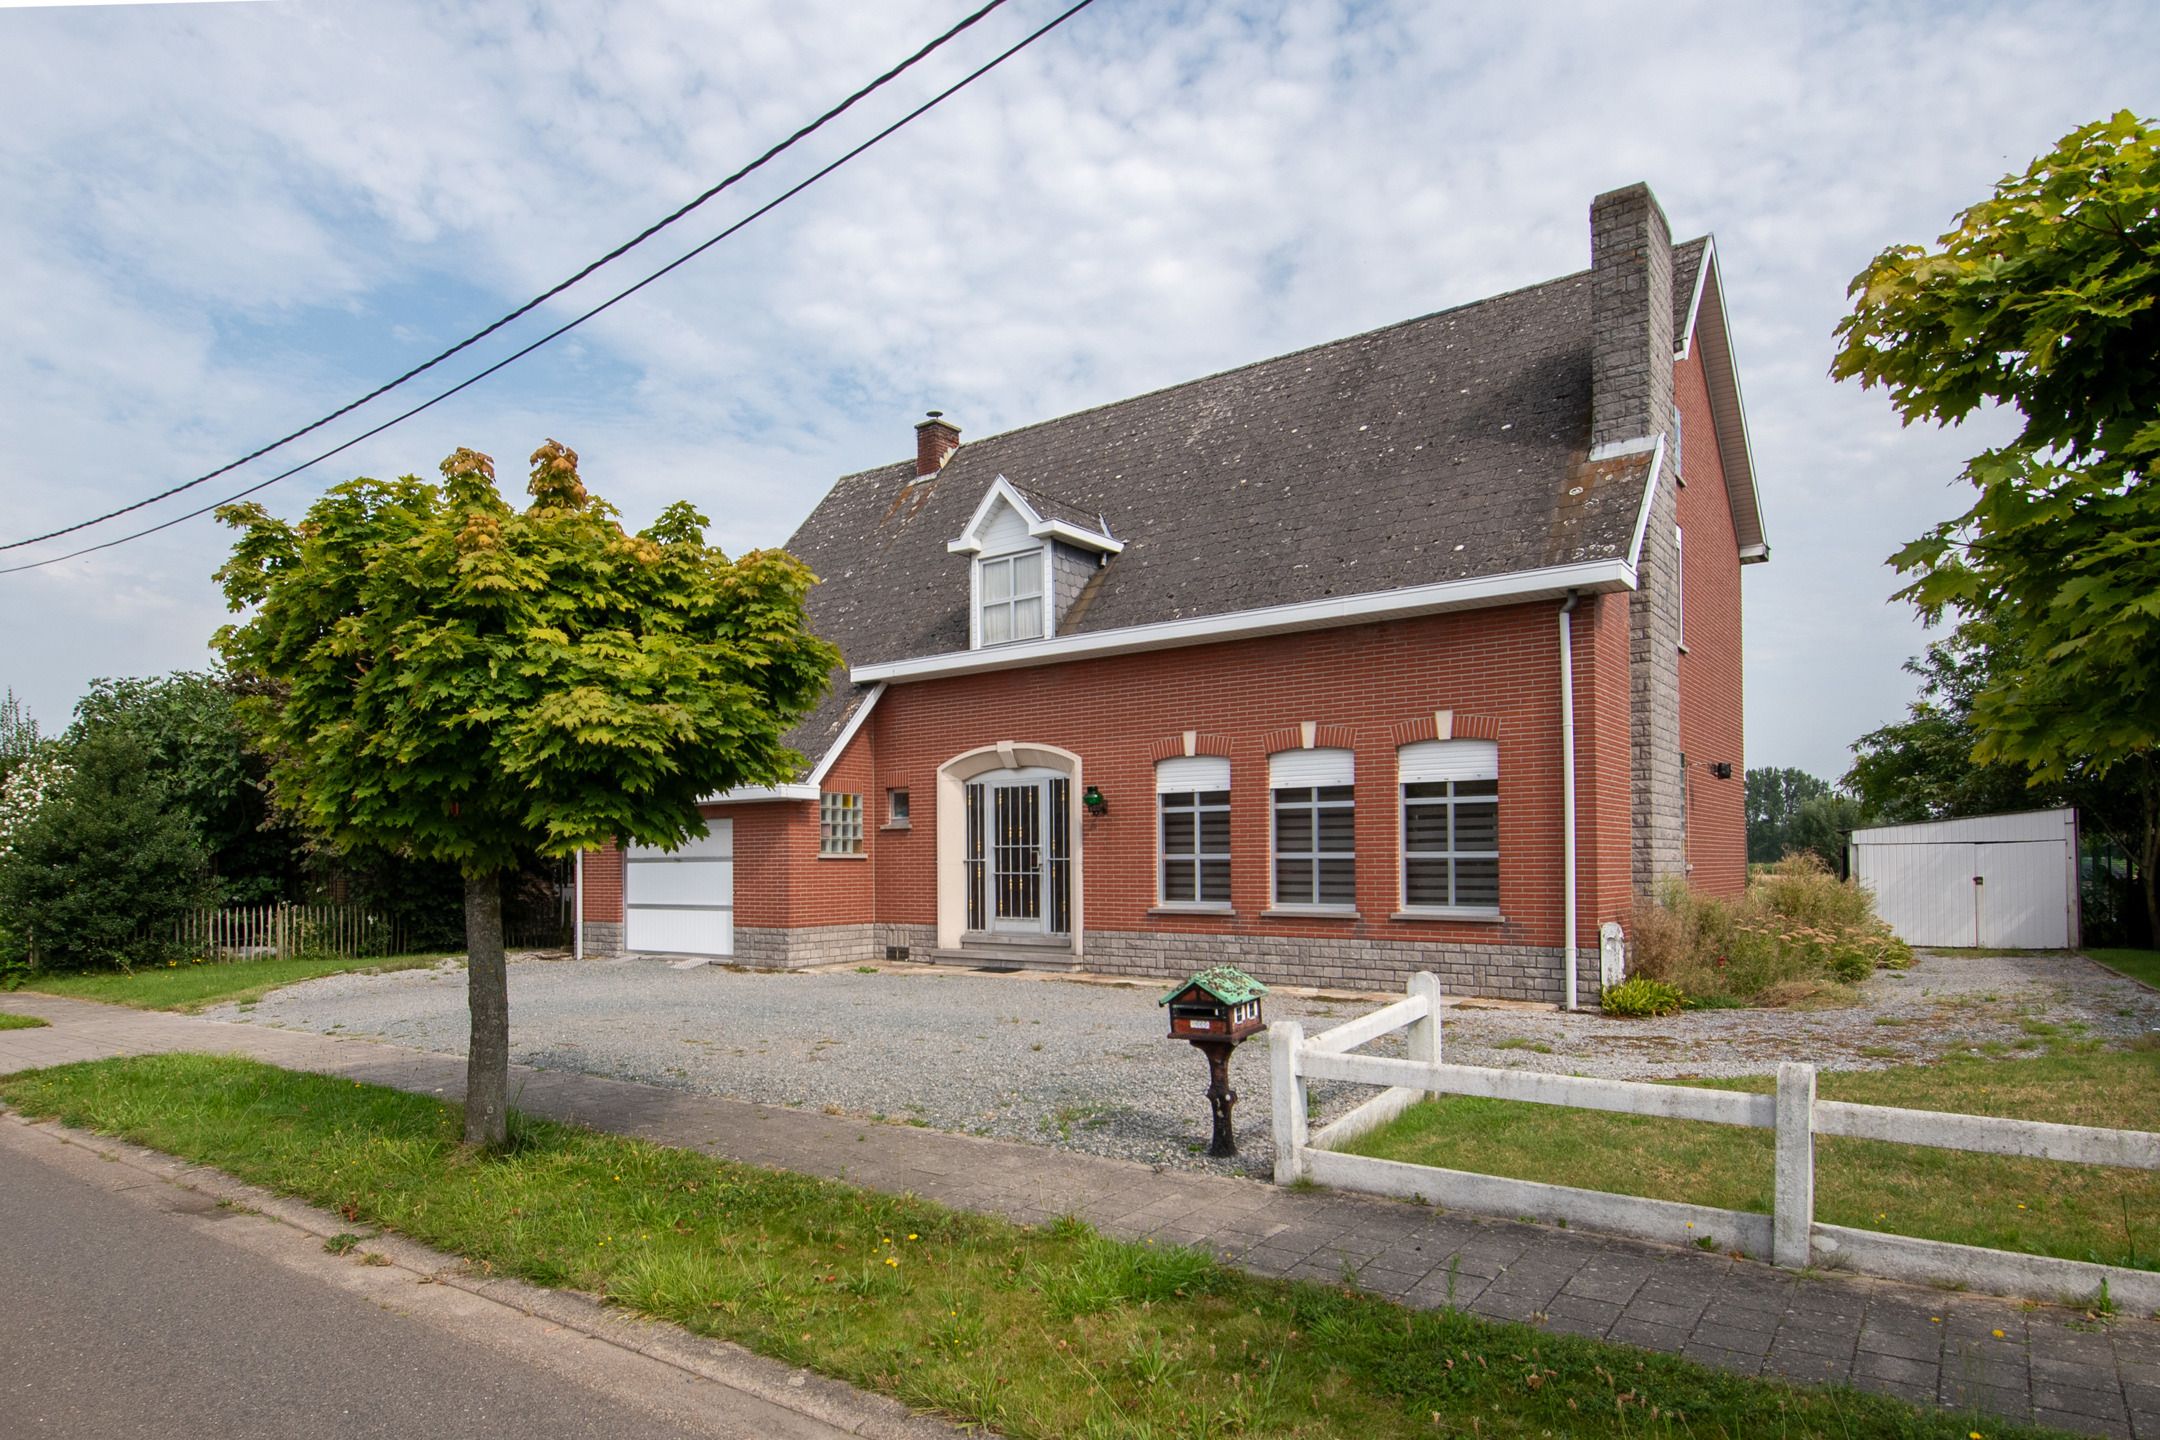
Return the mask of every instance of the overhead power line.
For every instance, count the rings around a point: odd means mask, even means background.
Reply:
[[[441,352],[331,412],[228,463],[185,482],[103,514],[38,535],[0,544],[1,552],[64,536],[130,513],[213,480],[314,431],[418,377],[552,299],[672,225],[795,146],[898,77],[1005,4],[1008,0],[989,0],[977,10],[741,168],[559,282]]]
[[[572,330],[639,291],[756,221],[960,92],[1090,6],[1095,0],[1078,1],[984,64],[773,199],[673,261],[513,353],[425,401],[313,457],[220,500],[114,539],[37,561],[0,569],[0,576],[32,570],[115,547],[154,534],[255,493],[334,456],[448,399]]]

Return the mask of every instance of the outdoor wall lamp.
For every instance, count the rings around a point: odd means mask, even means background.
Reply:
[[[1713,777],[1722,780],[1730,780],[1733,775],[1733,765],[1729,762],[1709,762],[1708,769]]]
[[[1090,815],[1100,817],[1106,815],[1108,808],[1107,801],[1098,787],[1090,783],[1083,793],[1082,802]]]

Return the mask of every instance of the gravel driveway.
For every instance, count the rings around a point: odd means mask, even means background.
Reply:
[[[1189,1046],[1165,1040],[1158,984],[1101,983],[1030,973],[1006,975],[917,967],[787,973],[673,969],[657,961],[568,962],[525,958],[510,965],[512,1060],[776,1104],[837,1111],[1186,1168],[1269,1171],[1267,1045],[1258,1039],[1240,1048],[1233,1065],[1241,1159],[1214,1163],[1198,1153],[1208,1134],[1204,1062]],[[2160,1027],[2160,995],[2076,958],[1926,956],[1910,971],[1869,981],[1860,1006],[1832,1011],[1703,1011],[1659,1021],[1624,1021],[1524,1008],[1450,1008],[1443,1025],[1447,1057],[1473,1063],[1635,1078],[1763,1073],[1783,1059],[1809,1059],[1841,1069],[1909,1063],[1970,1045],[2010,1055],[2054,1030],[2122,1040]],[[278,991],[252,1005],[217,1007],[211,1017],[368,1037],[440,1052],[462,1053],[467,1026],[462,969],[330,977]],[[1302,1019],[1310,1033],[1374,1008],[1375,1001],[1277,993],[1266,1002],[1270,1017]],[[1324,1121],[1370,1091],[1316,1084],[1312,1109]]]

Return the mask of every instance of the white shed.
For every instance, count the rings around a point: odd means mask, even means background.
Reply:
[[[2078,839],[2075,809],[2059,809],[1857,829],[1849,839],[1853,877],[1875,894],[1878,911],[1900,938],[1915,946],[2026,949],[2069,949],[2079,945]]]

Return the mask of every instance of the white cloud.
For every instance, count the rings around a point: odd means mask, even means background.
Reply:
[[[1402,3],[1154,7],[1101,3],[946,108],[579,333],[579,347],[502,376],[268,494],[287,514],[338,477],[429,469],[456,443],[490,449],[507,479],[547,434],[579,448],[590,479],[636,522],[688,493],[731,547],[782,540],[835,475],[908,454],[912,418],[939,404],[974,437],[1581,268],[1592,193],[1648,178],[1684,233],[1719,233],[1776,559],[1748,574],[1750,760],[1837,771],[1853,735],[1896,716],[1910,687],[1897,664],[1920,643],[1882,558],[1961,499],[1944,485],[1977,438],[1901,430],[1885,402],[1825,378],[1846,279],[1885,243],[1924,238],[2058,134],[2160,81],[2140,7],[2099,1],[2018,9],[1686,6],[1646,13],[1588,4],[1481,9]],[[959,3],[621,6],[589,0],[549,7],[304,5],[0,12],[0,262],[23,300],[0,314],[0,533],[24,534],[203,469],[372,384],[642,227],[961,14]],[[224,536],[202,520],[143,544],[0,583],[0,676],[56,721],[89,676],[200,663]],[[1020,0],[780,169],[797,177],[1055,11],[1049,0]],[[754,178],[621,269],[626,281],[779,190],[782,174]]]

